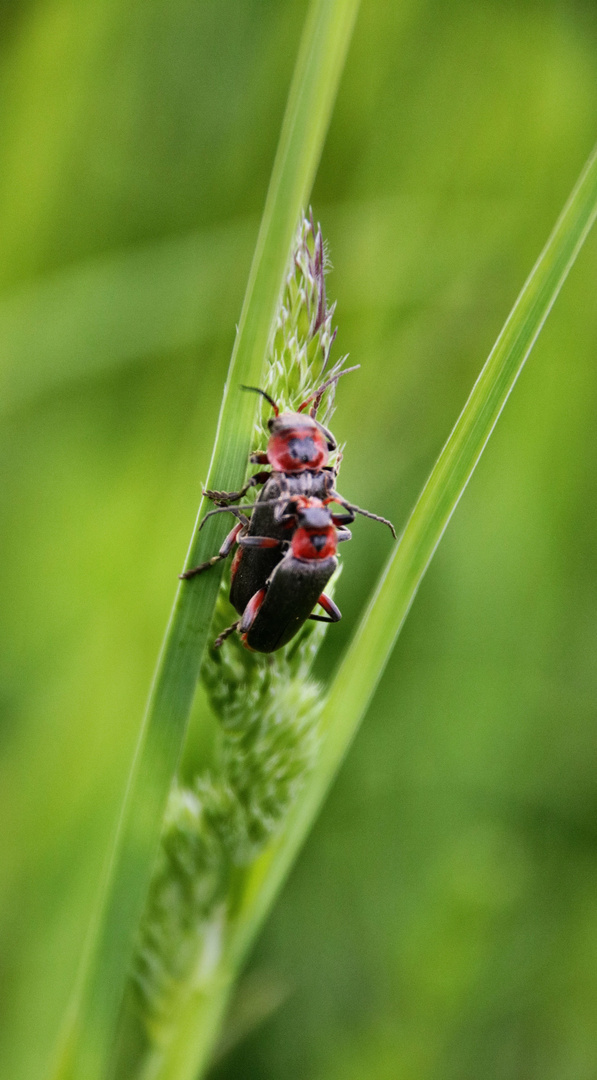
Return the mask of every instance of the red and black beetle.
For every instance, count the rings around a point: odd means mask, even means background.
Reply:
[[[237,628],[246,647],[253,651],[271,653],[286,645],[295,635],[307,619],[336,623],[341,617],[340,611],[324,590],[338,565],[336,554],[338,542],[352,538],[350,532],[344,525],[345,515],[333,515],[324,501],[300,496],[293,508],[295,524],[291,540],[280,544],[283,554],[263,586],[255,592],[243,609],[240,618],[223,632],[215,642],[217,648]],[[246,547],[253,548],[251,540],[262,541],[269,538],[242,537],[242,529],[239,538],[239,553]],[[311,614],[318,603],[326,613],[324,616]]]
[[[241,627],[255,616],[257,629],[241,633],[248,647],[267,652],[286,643],[308,616],[297,599],[311,595],[303,579],[311,572],[313,588],[322,575],[320,556],[302,557],[296,547],[301,541],[299,513],[306,514],[308,507],[326,515],[339,540],[350,539],[350,534],[345,527],[358,513],[388,525],[395,537],[391,522],[349,503],[334,489],[338,466],[329,467],[330,454],[338,448],[334,437],[316,418],[317,408],[326,389],[351,368],[335,374],[304,401],[296,412],[280,413],[277,405],[265,391],[250,387],[243,388],[260,393],[272,406],[274,414],[268,424],[270,435],[266,452],[253,454],[250,459],[255,464],[271,464],[273,472],[258,472],[237,492],[205,491],[206,495],[219,505],[205,517],[228,510],[240,519],[225,539],[218,554],[208,561],[183,573],[180,577],[189,579],[230,555],[236,542],[239,546],[232,565],[230,600],[241,616]],[[293,606],[301,613],[293,633],[273,648],[264,648],[251,642],[270,640],[260,630],[272,607],[270,597],[262,610],[266,590],[271,589],[275,572],[282,560],[286,566],[277,579],[273,596],[278,596],[283,582],[289,593],[280,611]],[[253,487],[263,484],[263,489],[255,504],[231,505]],[[311,569],[299,568],[287,560],[291,544],[295,547],[293,559],[305,562]],[[325,507],[334,501],[345,509],[346,514],[332,515]],[[303,415],[302,410],[313,401],[309,415]],[[218,640],[218,645],[229,635],[225,632]],[[281,620],[274,619],[275,627]]]

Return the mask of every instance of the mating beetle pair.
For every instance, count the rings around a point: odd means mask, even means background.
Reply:
[[[330,454],[338,448],[334,437],[316,418],[317,408],[326,389],[350,368],[344,370],[324,383],[293,412],[280,413],[277,405],[265,391],[250,387],[244,388],[261,394],[272,406],[274,415],[268,424],[270,435],[266,452],[251,455],[250,461],[256,464],[269,464],[273,471],[256,473],[238,492],[205,491],[206,495],[219,505],[205,517],[221,512],[232,512],[239,520],[224,541],[218,554],[208,561],[183,573],[181,578],[191,578],[226,558],[238,543],[231,571],[230,601],[241,617],[216,639],[216,648],[235,630],[239,631],[244,644],[251,650],[267,653],[275,651],[290,641],[307,619],[335,622],[341,618],[340,611],[324,590],[338,564],[336,553],[338,543],[352,537],[347,527],[358,513],[387,524],[395,535],[391,522],[349,503],[334,489],[338,468],[329,466]],[[255,504],[232,505],[256,485],[265,485]],[[333,502],[344,508],[345,513],[335,514],[328,509]],[[311,614],[317,603],[327,612],[325,616]],[[313,402],[309,415],[301,411]]]

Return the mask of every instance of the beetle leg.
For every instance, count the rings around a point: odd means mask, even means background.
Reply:
[[[259,549],[288,547],[288,542],[265,536],[256,536],[248,535],[239,539],[239,545],[243,548],[257,548]]]
[[[262,452],[255,452],[250,455],[249,461],[254,464],[269,464],[269,460],[266,453]]]
[[[219,513],[225,512],[229,512],[239,519],[243,525],[249,525],[250,523],[249,519],[243,511],[253,511],[253,505],[242,505],[240,506],[220,506],[215,509],[208,512],[204,516],[198,529],[201,530],[208,518]]]
[[[266,596],[267,590],[265,587],[257,591],[249,601],[238,624],[239,633],[244,634],[249,630]]]
[[[206,562],[188,570],[179,575],[180,578],[187,580],[212,567],[229,555],[234,545],[238,540],[239,535],[245,524],[241,521],[233,527],[233,528],[226,537],[217,555],[216,555]]]
[[[348,524],[353,522],[355,518],[354,513],[350,512],[345,514],[336,514],[332,515],[332,521],[337,531],[337,541],[340,542],[352,539],[352,532],[345,526]]]
[[[351,512],[344,514],[336,514],[332,515],[332,521],[335,526],[340,528],[355,521],[355,514]]]
[[[270,478],[270,473],[264,471],[256,474],[250,478],[244,486],[238,492],[227,492],[215,490],[204,489],[203,494],[212,501],[221,504],[231,503],[243,497],[251,488],[264,483]]]
[[[239,624],[239,619],[232,624],[224,630],[221,633],[215,640],[213,646],[215,648],[220,648],[223,643],[237,628]]]
[[[312,620],[329,623],[335,623],[341,620],[341,614],[340,610],[331,598],[323,592],[318,599],[318,603],[328,615],[322,616],[311,614],[308,618]]]

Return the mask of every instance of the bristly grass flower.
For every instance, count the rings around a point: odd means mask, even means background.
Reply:
[[[152,1040],[162,1043],[186,996],[196,991],[209,966],[206,955],[217,956],[218,942],[225,928],[230,879],[235,867],[248,865],[282,824],[318,753],[317,722],[321,692],[309,671],[326,629],[323,624],[309,623],[287,648],[267,657],[247,651],[235,634],[219,650],[209,647],[200,675],[221,730],[217,767],[184,786],[177,782],[170,796],[160,850],[141,927],[134,965],[134,981],[141,1009]],[[344,357],[332,364],[330,354],[337,333],[333,326],[334,307],[327,304],[325,284],[327,261],[322,235],[311,214],[300,222],[269,349],[263,389],[284,409],[293,410],[327,380],[343,371]],[[230,621],[229,571],[224,574],[210,635],[212,641]],[[271,407],[263,400],[255,430],[256,449],[265,449]],[[325,424],[333,413],[335,382],[323,394],[318,413]]]

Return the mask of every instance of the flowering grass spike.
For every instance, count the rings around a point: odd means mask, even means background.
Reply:
[[[150,1040],[158,1046],[167,1044],[176,1016],[188,997],[207,986],[223,946],[230,916],[228,898],[235,867],[248,865],[281,826],[316,758],[318,741],[317,724],[321,698],[320,688],[309,673],[326,628],[320,623],[308,623],[285,649],[267,657],[246,650],[235,635],[220,650],[209,649],[200,675],[220,730],[216,765],[184,785],[179,781],[171,792],[162,839],[135,955],[133,983]],[[293,411],[323,383],[341,372],[344,358],[332,364],[330,355],[337,331],[333,327],[334,306],[328,308],[325,286],[327,260],[322,235],[310,214],[299,226],[269,349],[262,387],[284,410]],[[225,571],[209,638],[213,641],[230,621],[229,569]],[[265,450],[271,407],[262,399],[255,428],[255,451]],[[333,413],[335,384],[332,380],[319,401],[319,419],[326,424]]]

